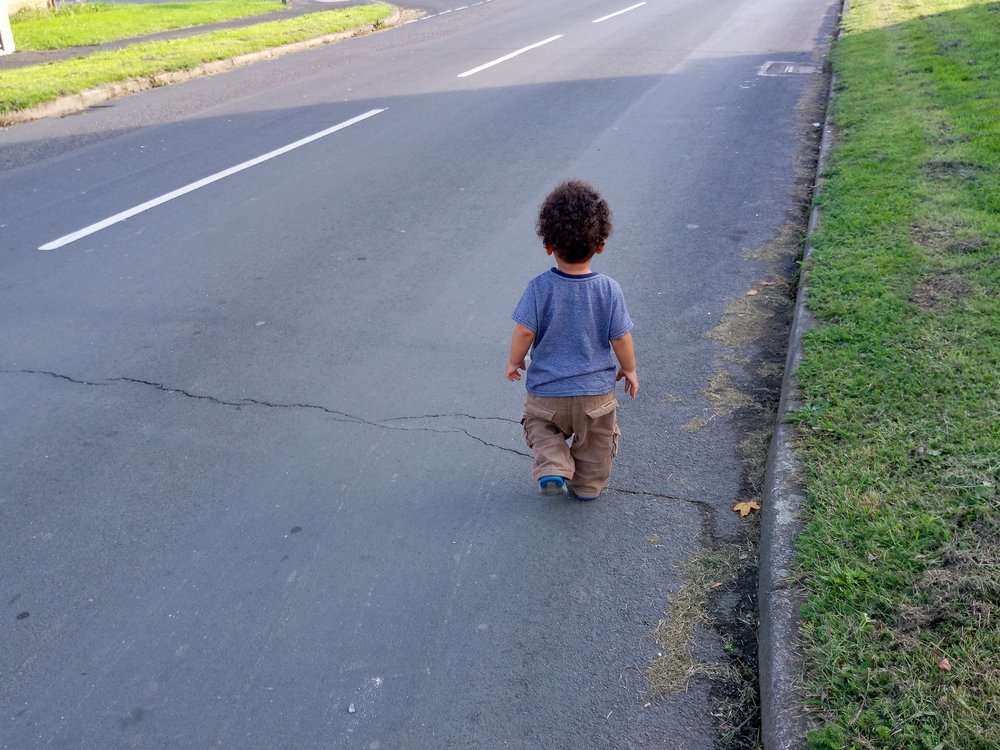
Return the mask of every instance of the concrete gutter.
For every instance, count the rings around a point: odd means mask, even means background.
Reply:
[[[800,607],[805,597],[804,588],[796,581],[797,539],[803,526],[802,511],[805,499],[800,465],[795,452],[795,429],[786,416],[802,404],[794,373],[803,356],[802,336],[817,323],[807,309],[808,289],[808,263],[812,254],[812,243],[808,238],[803,257],[775,429],[770,446],[765,473],[761,521],[759,581],[759,671],[761,710],[761,737],[764,750],[800,750],[806,747],[806,737],[809,727],[807,711],[801,690],[803,663],[800,639]],[[829,113],[829,102],[833,95],[834,83],[831,79],[813,196],[820,192],[832,135]],[[811,238],[820,222],[820,209],[813,205],[806,234]]]
[[[388,28],[397,25],[401,16],[400,8],[394,7],[392,13],[379,22],[380,26],[371,24],[337,33],[250,53],[227,59],[203,64],[188,70],[161,73],[141,78],[106,84],[77,94],[66,96],[32,107],[14,112],[0,113],[0,128],[47,117],[63,116],[84,110],[102,103],[146,90],[223,72],[266,60],[274,59],[290,54],[374,32],[380,28]]]

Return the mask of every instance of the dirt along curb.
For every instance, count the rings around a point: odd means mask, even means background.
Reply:
[[[224,72],[249,65],[370,33],[397,25],[402,17],[399,7],[393,7],[392,13],[379,21],[336,33],[244,54],[235,57],[202,64],[187,70],[168,72],[107,84],[75,94],[66,96],[19,111],[0,114],[0,127],[5,127],[47,117],[59,117],[79,112],[108,101],[155,88]]]
[[[796,580],[797,539],[803,525],[802,513],[805,497],[800,465],[795,450],[795,430],[786,417],[802,404],[794,373],[803,356],[802,339],[805,332],[817,324],[808,309],[807,265],[812,253],[811,238],[820,222],[820,210],[814,203],[810,214],[790,335],[776,423],[768,454],[764,480],[760,538],[758,650],[761,716],[761,739],[764,750],[800,750],[806,746],[808,716],[801,688],[804,664],[799,639],[801,605],[805,598],[805,590]],[[829,87],[813,195],[819,194],[832,138],[829,104],[834,94],[835,81],[832,77]]]

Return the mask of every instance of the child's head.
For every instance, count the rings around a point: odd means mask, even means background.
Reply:
[[[551,249],[563,262],[578,263],[587,261],[602,248],[612,230],[611,214],[608,204],[592,186],[584,182],[575,180],[562,183],[549,194],[541,206],[535,229],[546,248]]]

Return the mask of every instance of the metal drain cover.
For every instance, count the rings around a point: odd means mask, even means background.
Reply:
[[[780,76],[804,74],[814,74],[820,71],[818,66],[809,64],[801,63],[774,61],[767,61],[759,70],[758,75],[765,76]]]

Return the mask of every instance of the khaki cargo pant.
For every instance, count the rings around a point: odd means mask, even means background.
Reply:
[[[616,422],[617,401],[613,390],[605,394],[594,396],[543,397],[528,393],[522,420],[526,441],[535,456],[531,474],[536,481],[542,476],[556,475],[565,477],[574,493],[584,497],[596,497],[604,488],[610,476],[613,458],[617,452],[619,432]],[[566,441],[571,436],[573,440],[569,446]]]

